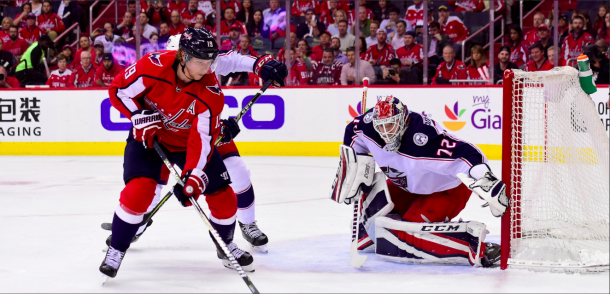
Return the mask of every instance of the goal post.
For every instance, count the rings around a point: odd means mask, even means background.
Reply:
[[[502,179],[506,184],[511,204],[502,218],[501,243],[502,249],[501,268],[526,268],[534,270],[566,272],[584,272],[607,271],[609,266],[609,203],[610,197],[609,138],[599,119],[594,103],[586,93],[581,89],[577,70],[570,67],[560,67],[547,71],[539,72],[505,71],[503,84]]]

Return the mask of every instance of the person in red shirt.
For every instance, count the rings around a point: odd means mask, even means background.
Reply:
[[[312,48],[312,52],[311,56],[310,56],[312,60],[319,62],[322,60],[323,51],[328,48],[330,48],[330,44],[331,36],[327,31],[325,31],[320,33],[320,44]]]
[[[355,9],[351,9],[353,10],[349,10],[348,15],[348,24],[353,27],[355,24],[355,16],[356,14]],[[365,14],[366,12],[366,19],[373,19],[373,12],[371,9],[367,8],[366,9]],[[360,7],[366,7],[366,1],[360,1]]]
[[[12,19],[9,17],[4,17],[2,20],[2,26],[0,29],[0,40],[1,38],[4,42],[8,41],[9,37],[9,29],[10,27],[13,23]]]
[[[415,33],[410,31],[405,33],[404,42],[405,46],[401,47],[396,50],[396,54],[397,58],[401,60],[402,65],[412,66],[413,65],[419,65],[423,62],[424,54],[423,45],[415,43]]]
[[[172,35],[182,34],[185,30],[186,26],[182,23],[181,16],[178,10],[175,10],[171,12],[171,22],[169,25],[169,34]]]
[[[247,33],[244,26],[243,26],[241,22],[235,19],[235,12],[233,8],[232,7],[228,7],[224,12],[225,20],[221,22],[221,36],[228,36],[230,33],[231,28],[235,26],[239,26],[241,29],[241,34],[247,34]]]
[[[334,11],[337,9],[342,10],[347,13],[350,9],[350,1],[340,0],[342,1],[332,0],[321,0],[323,1],[318,1],[318,5],[320,8],[319,13],[322,14],[328,14],[332,17],[334,15]]]
[[[320,8],[316,1],[310,1],[293,1],[291,10],[291,14],[294,16],[305,16],[307,10],[309,9],[313,9],[316,14],[320,14]]]
[[[41,14],[37,17],[38,27],[46,33],[53,40],[60,34],[65,30],[65,26],[61,17],[60,18],[57,14],[52,12],[52,5],[50,0],[45,0],[43,3],[42,10]]]
[[[332,48],[328,48],[324,50],[323,55],[322,62],[314,64],[309,84],[312,85],[340,85],[340,79],[342,67],[342,63],[335,62],[334,57],[334,52]],[[291,49],[292,53],[294,51]]]
[[[12,24],[9,30],[9,40],[5,42],[2,49],[8,51],[15,56],[18,61],[22,54],[26,51],[29,46],[29,43],[18,35],[18,28]]]
[[[188,9],[185,10],[182,14],[182,19],[184,23],[188,26],[189,26],[193,25],[196,21],[197,15],[203,15],[203,16],[205,20],[205,13],[202,11],[198,10],[198,1],[192,0],[190,0],[188,5]]]
[[[415,0],[417,1],[413,1],[414,4],[408,7],[405,14],[405,21],[409,23],[410,27],[414,28],[415,27],[418,20],[419,20],[423,22],[423,7],[422,2],[424,1],[419,0]],[[440,11],[440,7],[439,10]],[[439,13],[440,16],[440,12]]]
[[[489,63],[488,63],[485,51],[482,46],[476,45],[471,48],[471,59],[469,64],[466,69],[467,79],[470,80],[489,80]],[[483,76],[480,76],[482,72]]]
[[[295,49],[291,47],[290,52],[290,60],[289,64],[291,64],[290,75],[290,81],[287,85],[308,85],[309,81],[309,73],[307,67],[302,60],[296,57]],[[284,60],[286,60],[288,56],[284,56]]]
[[[45,34],[42,29],[37,26],[36,23],[36,16],[32,13],[31,13],[26,16],[26,20],[27,26],[21,29],[19,33],[20,37],[30,44],[36,42],[40,39],[41,36]]]
[[[113,57],[111,53],[105,53],[102,58],[102,62],[103,66],[98,67],[95,74],[96,80],[97,85],[104,87],[109,87],[112,83],[115,77],[125,69],[121,65],[114,63]]]
[[[149,20],[149,24],[155,27],[158,27],[161,22],[165,21],[169,22],[171,16],[169,11],[164,7],[163,2],[164,1],[157,1],[157,3],[150,6],[148,8],[146,12],[147,15]]]
[[[511,50],[511,55],[509,61],[515,64],[520,67],[527,62],[529,53],[527,47],[523,43],[523,34],[521,29],[518,25],[514,24],[510,29],[510,43],[509,43]]]
[[[92,62],[92,57],[90,53],[85,51],[80,54],[81,66],[76,68],[71,75],[68,83],[67,87],[72,88],[72,87],[81,88],[87,88],[96,86],[96,72],[97,68],[95,68]]]
[[[47,80],[46,84],[52,88],[66,88],[70,79],[72,72],[71,70],[67,69],[67,57],[60,53],[57,57],[57,63],[58,69],[51,72],[51,74]]]
[[[432,85],[443,84],[450,84],[449,80],[456,79],[466,79],[467,75],[466,70],[464,64],[460,61],[455,59],[455,52],[452,45],[446,45],[443,49],[443,57],[444,61],[437,67],[437,71],[435,75],[432,79]]]
[[[230,29],[229,38],[223,41],[220,48],[221,52],[224,52],[236,49],[238,45],[240,42],[241,31],[241,27],[239,25],[233,24]]]
[[[8,74],[6,70],[3,66],[0,66],[0,89],[5,88],[20,88],[20,84],[18,79],[14,77],[8,76]]]
[[[483,1],[479,0],[459,0],[457,1],[450,1],[447,3],[451,6],[455,7],[455,12],[480,12],[484,10],[485,8]]]
[[[81,66],[81,53],[84,52],[88,52],[92,55],[90,61],[95,60],[96,56],[95,50],[94,49],[91,45],[91,41],[89,37],[85,36],[81,36],[79,40],[80,49],[77,50],[74,56],[74,69],[75,69]]]
[[[584,18],[580,16],[575,16],[572,20],[572,31],[564,40],[561,47],[563,55],[562,57],[567,63],[569,59],[575,59],[583,52],[583,47],[589,45],[594,44],[594,40],[592,36],[587,32],[583,31],[584,23]],[[569,66],[576,64],[576,61],[571,61]]]
[[[235,13],[240,12],[238,11],[242,10],[242,5],[240,1],[232,0],[223,0],[219,3],[221,3],[221,11],[223,11],[228,8],[230,7],[230,8],[234,9]]]
[[[377,37],[378,43],[369,47],[366,53],[366,60],[374,66],[389,66],[389,61],[394,58],[396,54],[393,48],[390,44],[386,43],[387,35],[386,31],[382,28],[377,30]]]
[[[543,46],[540,42],[536,42],[529,48],[532,59],[526,65],[524,70],[530,72],[541,71],[545,71],[549,70],[553,68],[553,66],[545,56]]]
[[[188,7],[188,3],[184,1],[180,0],[176,0],[172,1],[168,1],[166,5],[167,10],[170,12],[177,11],[181,14],[185,12],[183,11],[186,11]]]
[[[460,45],[466,38],[469,34],[469,31],[459,17],[455,16],[451,16],[446,6],[440,6],[438,12],[439,17],[439,21],[438,21],[441,26],[442,33],[446,35],[450,38],[452,43]]]
[[[544,14],[537,12],[538,13],[534,14],[533,21],[533,28],[526,33],[525,32],[523,41],[525,46],[529,47],[541,38],[538,36],[538,32],[540,25],[544,24],[544,20],[545,20]]]
[[[328,1],[320,1],[320,11],[321,9],[320,22],[321,22],[327,27],[331,24],[335,24],[334,14],[335,12],[338,8],[338,1],[336,0],[332,0]]]

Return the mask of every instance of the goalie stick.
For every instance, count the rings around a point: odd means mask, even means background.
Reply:
[[[252,99],[240,112],[236,117],[235,120],[237,123],[242,118],[244,114],[248,112],[252,106],[260,97],[271,85],[273,82],[273,80],[268,80],[263,86],[255,95]],[[160,201],[148,215],[141,223],[140,225],[147,224],[150,219],[154,216],[165,202],[173,195],[173,191],[171,189]],[[112,223],[102,223],[101,225],[102,229],[107,230],[112,230]],[[219,143],[223,136],[219,136],[215,143],[215,147]]]

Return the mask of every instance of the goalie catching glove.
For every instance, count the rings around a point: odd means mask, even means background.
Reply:
[[[185,207],[191,206],[192,204],[189,198],[192,197],[196,200],[198,199],[200,195],[204,192],[209,182],[207,176],[203,171],[199,170],[191,170],[182,176],[182,181],[184,184],[184,186],[179,183],[176,184],[173,189],[175,195],[182,205]]]
[[[353,200],[357,201],[357,196],[362,184],[369,186],[372,184],[373,180],[375,166],[375,162],[373,157],[369,155],[356,155],[354,149],[345,145],[340,145],[340,161],[336,176],[332,186],[330,198],[339,203],[351,204]]]
[[[495,217],[499,217],[503,215],[510,204],[510,200],[506,194],[506,186],[503,182],[496,178],[486,164],[479,164],[471,168],[468,175],[462,173],[458,173],[457,176],[465,185],[482,199],[488,202],[482,206],[489,206],[492,213]]]

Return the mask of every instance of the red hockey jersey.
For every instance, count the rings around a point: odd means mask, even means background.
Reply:
[[[186,26],[182,23],[178,23],[180,24],[176,27],[171,23],[169,25],[169,29],[170,35],[174,35],[181,34],[186,30]]]
[[[423,62],[424,54],[423,46],[420,44],[413,44],[409,49],[405,46],[401,47],[396,50],[396,54],[397,58],[401,60],[406,59],[410,61],[415,64]]]
[[[19,34],[21,38],[22,38],[29,43],[37,42],[40,38],[42,35],[46,34],[46,33],[36,26],[32,27],[26,27],[20,30]]]
[[[595,43],[593,38],[590,34],[586,32],[582,32],[580,36],[576,40],[573,33],[569,34],[564,40],[561,47],[562,51],[562,58],[566,61],[571,58],[577,58],[582,52],[584,46],[590,45]]]
[[[59,34],[63,32],[65,30],[65,26],[62,19],[56,14],[51,12],[47,14],[43,14],[41,13],[37,18],[37,24],[45,33],[47,29],[53,31],[54,31]]]
[[[120,65],[116,63],[114,63],[110,70],[106,70],[104,66],[103,65],[97,68],[96,73],[96,80],[101,79],[105,87],[109,87],[112,83],[114,79],[118,74],[124,70],[124,68]]]
[[[467,75],[465,67],[463,63],[459,60],[455,60],[452,66],[448,66],[447,63],[443,61],[437,68],[436,74],[432,80],[432,84],[437,85],[436,80],[439,76],[448,80],[455,79],[466,79]]]
[[[386,43],[380,51],[376,45],[370,46],[366,52],[366,56],[365,60],[369,61],[373,60],[377,61],[377,65],[382,66],[389,66],[389,61],[394,58],[395,58],[396,54],[392,46]]]
[[[308,9],[313,9],[315,14],[318,15],[320,14],[320,8],[316,1],[293,1],[293,2],[291,10],[291,14],[295,16],[301,16],[301,14],[305,14]]]
[[[479,0],[460,0],[456,1],[450,1],[447,3],[451,6],[456,7],[454,12],[461,12],[470,10],[474,12],[480,12],[484,10],[485,8],[483,1]]]
[[[342,65],[340,62],[335,61],[329,66],[322,63],[313,63],[312,71],[310,81],[310,85],[341,85],[340,80]]]
[[[29,46],[28,42],[27,41],[19,37],[13,42],[9,37],[9,40],[3,43],[2,49],[8,51],[15,56],[21,56],[27,50]]]
[[[524,36],[523,42],[526,47],[527,48],[528,48],[534,43],[539,40],[540,40],[540,38],[537,33],[538,33],[538,28],[534,28],[527,32]]]
[[[291,83],[289,84],[294,85],[308,85],[310,77],[307,67],[300,59],[295,59],[293,62],[290,73]]]
[[[204,12],[199,10],[199,11],[196,12],[191,14],[189,10],[187,8],[182,14],[182,19],[183,21],[187,21],[191,23],[195,23],[197,15],[201,14],[202,16],[203,14],[205,20],[205,16],[206,16]]]
[[[176,10],[181,14],[188,9],[188,2],[184,1],[180,1],[177,3],[174,1],[168,1],[166,5],[167,10],[171,13],[172,12],[175,10]]]
[[[67,87],[72,88],[72,87],[81,88],[97,87],[96,80],[96,72],[97,68],[92,64],[88,70],[85,70],[81,65],[73,71],[68,82]]]
[[[423,22],[423,5],[422,3],[418,9],[415,4],[408,7],[404,18],[405,18],[406,23],[407,21],[414,29],[416,26],[417,20],[422,20]]]
[[[221,36],[229,36],[230,32],[231,26],[236,26],[236,25],[241,27],[241,33],[242,35],[247,34],[247,32],[244,25],[239,21],[238,20],[234,20],[233,24],[229,25],[226,21],[221,21],[221,25],[220,23],[221,29]]]
[[[537,67],[536,62],[533,60],[529,60],[531,61],[527,62],[526,67],[523,69],[526,71],[530,72],[541,71],[545,71],[549,70],[553,68],[553,66],[549,61],[549,60],[545,58],[545,59],[541,66],[539,67]]]
[[[446,35],[451,38],[451,42],[454,43],[464,41],[469,34],[468,30],[464,24],[458,17],[454,16],[449,16],[445,25],[442,25],[442,32]]]
[[[4,40],[2,41],[5,42],[6,42],[11,39],[10,38],[8,31],[5,31],[0,28],[0,39]]]
[[[221,10],[223,11],[230,7],[234,9],[235,13],[239,12],[242,8],[242,4],[238,1],[234,0],[229,0],[231,1],[220,1],[221,5]]]
[[[60,72],[59,69],[52,71],[51,74],[47,80],[46,85],[50,86],[52,88],[66,88],[69,82],[72,72],[71,70],[67,69],[63,72]]]
[[[350,1],[342,0],[338,1],[337,2],[337,9],[343,10],[344,12],[348,13],[348,12],[350,8]],[[330,5],[328,0],[321,0],[323,1],[318,1],[318,6],[320,7],[320,11],[318,12],[322,13],[320,14],[328,12],[330,9]]]
[[[528,60],[529,52],[529,51],[522,41],[521,43],[515,46],[511,46],[511,53],[509,61],[514,63],[518,66],[524,65]]]
[[[472,63],[466,67],[466,78],[469,80],[488,80],[488,78],[483,78],[479,72],[479,68],[478,68],[474,65]],[[488,62],[481,68],[480,68],[484,73],[485,75],[486,73],[489,78],[489,64]]]

